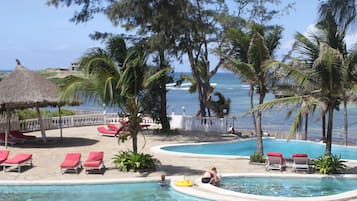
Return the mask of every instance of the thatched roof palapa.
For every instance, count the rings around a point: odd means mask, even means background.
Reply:
[[[3,79],[0,83],[0,109],[6,112],[7,119],[9,119],[9,111],[16,109],[32,108],[35,107],[37,112],[41,130],[43,141],[46,142],[46,137],[39,107],[54,106],[58,105],[61,106],[57,96],[58,91],[58,87],[53,83],[45,78],[34,72],[27,69],[21,65],[19,60],[16,60],[17,64],[14,71],[7,77]],[[6,135],[5,146],[7,146],[7,138],[9,127],[6,131]],[[62,135],[62,128],[61,130],[61,137]]]
[[[39,107],[44,107],[58,104],[58,99],[57,95],[58,87],[53,83],[49,80],[41,76],[37,73],[29,70],[24,67],[18,62],[18,64],[15,69],[10,75],[3,79],[0,83],[0,104],[2,110],[6,109],[10,109],[29,108],[38,106]]]

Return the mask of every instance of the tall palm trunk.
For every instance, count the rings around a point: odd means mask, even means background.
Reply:
[[[347,145],[348,143],[348,116],[347,103],[347,99],[345,98],[343,102],[344,106],[344,144]]]
[[[331,156],[331,152],[332,138],[333,121],[333,117],[334,107],[332,106],[330,106],[328,110],[328,120],[327,131],[326,142],[326,146],[325,155],[327,156]]]
[[[138,144],[137,137],[138,133],[140,129],[140,124],[141,120],[139,116],[137,115],[139,112],[139,106],[136,97],[131,97],[129,101],[128,102],[127,108],[129,113],[130,113],[129,120],[129,129],[130,135],[132,139],[132,145],[134,154],[135,153],[137,153],[137,142]]]
[[[163,130],[169,130],[170,128],[170,124],[168,120],[167,113],[167,101],[166,92],[167,94],[166,85],[166,74],[163,74],[159,80],[160,84],[160,98],[161,104],[160,113],[160,117],[161,125]],[[160,57],[159,55],[160,61],[160,69],[164,69],[166,67],[165,63],[164,52],[162,51],[160,51]]]
[[[254,90],[254,85],[252,84],[250,84],[249,97],[250,95],[250,109],[252,110],[254,107],[254,98],[253,100],[254,96],[253,98]],[[255,112],[252,112],[252,119],[254,128],[254,132],[257,133],[258,133],[257,128],[257,123],[255,115]]]
[[[262,117],[262,112],[259,110],[257,113],[257,153],[263,155],[263,146],[262,133],[262,129],[261,125],[262,125],[261,121]]]
[[[262,137],[263,133],[262,128],[262,114],[261,110],[258,110],[257,115],[257,153],[263,155],[263,141]],[[259,93],[259,104],[262,104],[264,101],[265,96],[265,92],[262,84],[260,84]]]
[[[309,113],[305,114],[305,127],[304,131],[303,140],[307,140],[308,125],[309,115],[307,114]]]
[[[324,143],[326,140],[326,114],[324,113],[322,117],[322,139]]]

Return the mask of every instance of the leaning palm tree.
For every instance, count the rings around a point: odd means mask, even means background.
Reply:
[[[137,152],[137,135],[140,130],[140,126],[139,124],[141,120],[138,114],[141,109],[141,101],[145,94],[145,88],[147,88],[151,82],[157,80],[166,69],[160,71],[152,75],[146,74],[148,66],[146,64],[147,55],[141,46],[140,45],[118,51],[116,55],[120,52],[122,56],[114,57],[109,51],[99,48],[91,49],[87,54],[83,56],[80,63],[80,67],[85,74],[81,77],[67,77],[62,88],[62,99],[75,98],[82,97],[98,99],[104,103],[111,105],[118,105],[124,112],[129,114],[129,131],[126,135],[122,135],[120,139],[125,140],[130,136],[132,140],[133,152]],[[121,43],[122,49],[124,47]]]
[[[274,51],[278,46],[281,38],[281,27],[275,27],[264,34],[264,27],[257,25],[253,25],[251,33],[245,34],[241,32],[238,32],[242,40],[238,41],[237,45],[240,51],[238,54],[238,60],[236,56],[226,58],[225,68],[244,78],[250,85],[251,108],[253,108],[253,92],[255,88],[259,94],[258,101],[259,105],[263,103],[267,92],[272,80],[270,76],[271,76],[269,69],[274,62],[272,59]],[[263,154],[262,129],[262,110],[257,110],[252,113],[254,122],[256,127],[257,141],[257,154]],[[248,47],[245,42],[248,36],[249,39]],[[247,52],[243,52],[243,50],[247,50]],[[255,120],[255,112],[257,116]]]

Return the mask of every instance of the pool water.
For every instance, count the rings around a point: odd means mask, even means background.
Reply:
[[[160,148],[167,151],[197,154],[215,155],[238,156],[249,156],[257,150],[256,145],[256,139],[249,139],[247,140],[224,142],[211,143],[197,144],[183,145],[167,146]],[[274,139],[269,138],[263,140],[263,148],[265,153],[270,152],[281,152],[284,157],[291,157],[295,153],[307,153],[310,158],[317,158],[320,156],[324,155],[326,145],[322,143],[317,143],[308,141],[292,140],[284,140]],[[342,159],[357,160],[357,147],[349,147],[337,145],[332,145],[332,153],[336,155],[341,156]]]
[[[357,190],[357,178],[347,178],[329,177],[317,178],[275,177],[222,177],[220,188],[233,191],[250,194],[266,196],[291,197],[307,197],[324,196],[333,195],[353,190]]]
[[[66,185],[0,185],[0,201],[25,201],[23,200],[32,201],[54,201],[52,200],[61,201],[97,201],[101,200],[110,201],[134,201],[138,200],[143,201],[176,201],[194,201],[198,200],[201,201],[206,199],[189,196],[178,192],[172,189],[168,186],[162,187],[156,182],[140,182],[136,183],[126,183],[104,184],[88,184],[74,185],[70,184]]]

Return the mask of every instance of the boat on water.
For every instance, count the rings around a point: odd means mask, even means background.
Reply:
[[[167,83],[166,85],[166,89],[169,90],[189,90],[189,89],[192,85],[191,83],[185,82],[181,84],[173,83]],[[214,89],[215,87],[216,89],[217,83],[211,83],[211,85]]]

